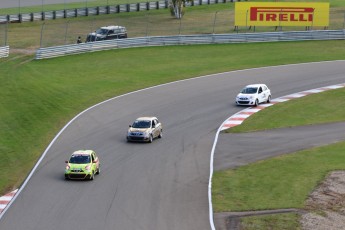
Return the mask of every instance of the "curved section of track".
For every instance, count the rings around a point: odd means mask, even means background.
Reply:
[[[132,93],[110,100],[84,112],[67,127],[51,145],[29,181],[0,220],[0,229],[22,230],[93,229],[141,229],[145,230],[160,229],[198,230],[210,228],[208,208],[208,182],[210,169],[209,160],[214,138],[218,128],[224,119],[244,108],[234,106],[234,99],[237,93],[243,86],[254,82],[265,83],[270,87],[274,98],[306,90],[345,82],[345,61],[338,61],[262,68],[224,73],[164,85]],[[99,153],[102,165],[101,174],[96,177],[94,181],[65,181],[63,177],[64,162],[73,151],[79,149],[93,149]],[[126,143],[125,136],[128,125],[136,118],[144,115],[154,115],[160,118],[164,126],[164,138],[155,140],[152,144],[138,143]]]

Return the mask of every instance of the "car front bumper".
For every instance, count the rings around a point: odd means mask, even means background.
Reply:
[[[92,178],[92,174],[90,173],[65,173],[65,179],[72,179],[81,180],[90,179]]]
[[[147,136],[134,136],[128,135],[127,138],[128,141],[132,141],[143,142],[148,142],[150,140],[149,136],[145,137]]]
[[[239,105],[255,105],[255,100],[236,100],[236,104]]]

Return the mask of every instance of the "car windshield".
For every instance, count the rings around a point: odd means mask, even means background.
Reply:
[[[132,126],[134,128],[150,128],[151,121],[147,120],[138,120],[134,122]]]
[[[72,155],[70,159],[69,163],[79,164],[83,164],[90,163],[91,161],[90,156],[88,155]]]
[[[255,94],[256,93],[258,88],[256,87],[247,87],[249,88],[244,88],[241,92],[241,93],[246,94]]]
[[[98,34],[106,35],[108,32],[108,30],[106,29],[99,29],[95,32]]]

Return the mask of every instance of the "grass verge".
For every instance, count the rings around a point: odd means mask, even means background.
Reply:
[[[342,121],[344,121],[344,111],[345,101],[341,99],[345,97],[345,89],[338,89],[316,94],[311,96],[306,96],[298,100],[292,100],[287,103],[279,103],[271,107],[265,109],[251,116],[247,119],[239,126],[234,127],[224,131],[233,133],[255,131],[269,129],[288,127],[305,125],[327,123]],[[334,106],[336,102],[336,106]]]
[[[331,171],[345,169],[345,162],[344,158],[345,142],[340,142],[326,146],[315,148],[254,163],[237,169],[215,172],[213,178],[213,201],[215,212],[258,210],[292,208],[304,209],[304,202],[310,193],[325,177]],[[344,121],[344,103],[342,99],[345,95],[345,89],[342,88],[304,97],[296,100],[291,100],[287,103],[279,103],[274,106],[265,109],[251,116],[240,125],[225,131],[226,132],[247,132],[268,129],[333,122]],[[290,214],[288,221],[280,215],[255,216],[244,218],[241,222],[243,229],[299,229],[299,214]]]
[[[298,222],[296,220],[297,215],[295,214],[275,214],[273,215],[268,215],[256,217],[246,217],[242,219],[241,224],[241,229],[250,230],[268,230],[266,229],[275,230],[299,230],[301,229]]]
[[[325,178],[328,172],[338,169],[343,171],[345,168],[344,152],[345,146],[345,141],[327,146],[315,148],[277,157],[247,165],[233,170],[228,170],[215,172],[213,179],[213,200],[215,212],[232,211],[258,210],[292,208],[303,208],[305,200],[314,187]]]

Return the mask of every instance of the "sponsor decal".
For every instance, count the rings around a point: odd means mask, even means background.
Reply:
[[[281,3],[273,2],[269,3],[265,2],[236,2],[235,7],[235,26],[324,26],[329,26],[329,3],[301,3],[293,2]]]

